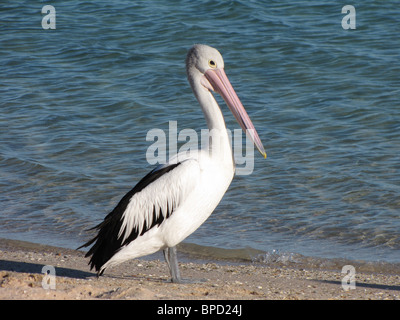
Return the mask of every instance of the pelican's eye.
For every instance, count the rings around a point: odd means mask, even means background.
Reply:
[[[217,66],[215,61],[213,60],[209,60],[208,63],[211,68],[216,68]]]

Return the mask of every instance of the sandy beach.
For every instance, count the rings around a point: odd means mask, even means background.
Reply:
[[[368,273],[356,273],[355,281],[355,289],[343,290],[342,279],[344,275],[340,271],[324,270],[311,270],[282,267],[278,268],[252,264],[232,264],[212,262],[203,263],[193,262],[180,263],[181,272],[183,277],[194,279],[205,279],[205,282],[193,284],[175,284],[168,282],[169,276],[165,262],[161,260],[132,260],[110,270],[98,279],[94,273],[89,271],[88,260],[83,256],[85,252],[12,240],[0,239],[0,299],[23,300],[28,299],[89,300],[106,299],[159,300],[169,299],[174,300],[233,300],[237,299],[248,300],[313,300],[317,299],[330,300],[400,300],[400,275]],[[41,272],[44,266],[54,267],[55,277],[43,282],[45,274]]]

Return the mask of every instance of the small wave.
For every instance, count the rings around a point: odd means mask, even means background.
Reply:
[[[278,250],[264,251],[259,250],[249,247],[244,248],[230,249],[199,245],[191,243],[183,243],[178,246],[179,252],[191,258],[197,258],[202,260],[211,261],[235,263],[247,263],[262,266],[281,268],[312,269],[323,270],[336,270],[341,271],[344,266],[349,265],[354,266],[357,272],[396,274],[400,274],[400,263],[392,263],[381,261],[375,261],[353,260],[341,258],[326,258],[312,257],[293,252],[282,252]]]
[[[342,270],[343,266],[350,265],[354,266],[357,272],[379,273],[392,274],[400,274],[400,263],[392,263],[381,261],[375,261],[353,260],[341,258],[324,258],[305,256],[297,253],[289,252],[280,252],[277,250],[272,250],[272,251],[257,255],[253,257],[252,262],[258,264],[274,267],[291,267],[305,269],[336,270]]]

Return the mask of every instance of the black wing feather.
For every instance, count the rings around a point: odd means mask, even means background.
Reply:
[[[163,175],[177,167],[181,163],[177,163],[157,170],[157,168],[152,171],[137,183],[135,187],[131,190],[122,198],[118,204],[104,219],[100,224],[88,230],[98,230],[98,234],[92,239],[77,249],[94,244],[84,257],[92,256],[89,262],[90,269],[94,268],[98,272],[103,265],[123,246],[129,243],[155,226],[161,224],[165,218],[170,216],[173,212],[168,212],[164,214],[159,214],[154,206],[152,224],[143,226],[142,230],[132,230],[131,234],[122,243],[123,237],[117,237],[122,226],[122,217],[132,197]]]

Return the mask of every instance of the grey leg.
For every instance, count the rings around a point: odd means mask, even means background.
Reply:
[[[174,283],[194,283],[205,282],[208,280],[204,279],[200,280],[182,279],[180,275],[177,257],[177,251],[176,247],[170,247],[163,250],[164,256],[170,271],[171,275],[171,281]]]
[[[177,257],[177,252],[176,247],[171,247],[163,250],[164,256],[170,271],[171,275],[171,281],[177,283],[181,283],[182,281],[179,270],[178,262]]]

